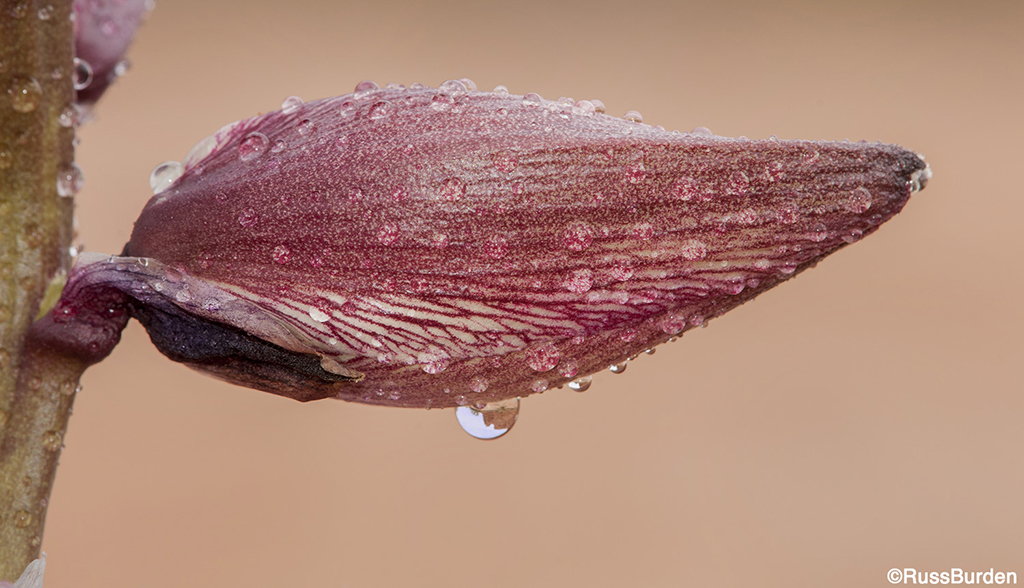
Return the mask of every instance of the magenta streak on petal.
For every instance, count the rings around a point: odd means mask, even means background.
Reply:
[[[566,383],[562,367],[577,363],[579,376],[596,372],[721,314],[819,261],[822,257],[874,231],[907,203],[913,181],[928,179],[924,162],[914,154],[895,145],[735,139],[674,133],[600,114],[574,113],[569,106],[504,94],[465,91],[447,84],[444,90],[382,89],[307,103],[292,113],[273,112],[225,127],[193,156],[177,183],[151,200],[136,223],[129,254],[150,258],[264,312],[218,319],[291,350],[325,356],[366,377],[340,386],[339,399],[407,406],[454,406],[459,395],[474,401],[529,395],[542,376],[552,387]],[[243,143],[256,131],[283,148],[252,154]]]

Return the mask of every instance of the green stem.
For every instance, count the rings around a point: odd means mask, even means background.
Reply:
[[[74,200],[57,194],[57,176],[73,163],[73,129],[60,126],[60,115],[73,100],[73,37],[70,0],[0,0],[0,213],[0,454],[0,580],[15,580],[30,561],[38,556],[47,505],[75,388],[87,363],[45,346],[29,342],[28,334],[49,283],[68,271]]]

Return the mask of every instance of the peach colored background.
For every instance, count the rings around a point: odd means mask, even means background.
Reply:
[[[933,183],[880,232],[750,304],[632,364],[624,375],[599,374],[589,392],[554,391],[525,400],[517,428],[498,442],[476,442],[460,430],[451,411],[390,410],[328,401],[304,405],[206,379],[160,357],[136,324],[109,360],[88,372],[71,422],[43,545],[49,556],[47,587],[464,587],[886,586],[889,567],[1003,569],[1024,577],[1024,385],[1022,373],[1021,170],[1024,81],[1024,3],[884,2],[683,5],[675,2],[376,2],[164,0],[131,49],[132,71],[99,103],[98,120],[82,129],[79,160],[88,181],[78,200],[81,239],[92,251],[119,252],[149,194],[148,172],[226,123],[277,107],[290,93],[309,99],[347,93],[360,81],[439,84],[448,78],[471,77],[482,90],[504,83],[512,92],[603,99],[612,115],[639,109],[647,122],[684,130],[703,125],[722,135],[895,141],[926,154],[935,172]]]

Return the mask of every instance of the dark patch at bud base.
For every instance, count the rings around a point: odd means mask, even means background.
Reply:
[[[173,307],[160,309],[133,301],[129,306],[131,315],[145,327],[154,345],[168,358],[232,383],[257,389],[301,401],[309,401],[336,396],[344,382],[356,381],[358,378],[328,372],[321,367],[320,359],[317,355],[296,353],[250,335],[241,330],[185,313]]]

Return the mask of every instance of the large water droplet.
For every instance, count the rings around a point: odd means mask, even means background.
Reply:
[[[527,364],[534,370],[538,372],[546,372],[556,367],[560,358],[560,353],[556,347],[551,343],[544,344],[527,351]]]
[[[367,116],[372,120],[378,120],[384,118],[390,114],[393,109],[391,103],[386,101],[380,101],[372,105]]]
[[[857,214],[863,213],[870,209],[872,202],[872,198],[870,193],[865,187],[857,187],[850,195],[844,204],[844,209],[849,212]]]
[[[572,390],[578,392],[583,392],[589,389],[592,383],[592,376],[584,376],[568,382],[568,387]]]
[[[10,98],[12,108],[19,113],[27,113],[32,112],[37,108],[41,101],[42,95],[42,88],[34,78],[26,76],[17,76],[12,78],[8,87],[7,92]]]
[[[289,96],[282,102],[281,109],[283,114],[291,114],[299,110],[304,103],[300,97],[296,96]]]
[[[379,85],[372,81],[361,81],[355,88],[355,93],[360,94],[365,94],[374,91],[379,90]]]
[[[485,404],[482,408],[463,406],[456,407],[456,417],[461,427],[470,435],[478,439],[488,440],[497,438],[508,432],[515,423],[518,417],[521,401],[517,398]]]
[[[322,310],[314,306],[310,306],[309,311],[309,316],[315,321],[321,323],[327,322],[330,318],[330,316]]]
[[[531,390],[536,393],[542,393],[549,388],[549,382],[545,379],[539,379],[534,381],[531,385]]]
[[[58,174],[56,182],[57,192],[59,196],[66,197],[72,197],[79,191],[84,183],[84,177],[80,168],[74,163],[69,163],[58,168]]]
[[[643,122],[643,117],[638,111],[630,110],[625,113],[622,118],[628,122],[641,123]]]
[[[538,107],[543,104],[543,100],[540,95],[536,93],[531,92],[524,95],[522,101],[523,105],[529,107]]]
[[[628,365],[626,362],[621,362],[613,365],[608,368],[613,373],[618,374],[623,372],[627,369]]]
[[[245,137],[239,145],[238,150],[240,160],[244,162],[253,160],[266,150],[270,143],[268,137],[262,133],[258,132],[252,132]]]
[[[91,83],[93,79],[93,71],[91,65],[86,61],[76,57],[73,62],[73,86],[75,90],[79,91],[88,87]]]
[[[447,80],[439,86],[439,90],[447,93],[458,94],[468,92],[468,87],[460,80]]]
[[[182,164],[176,161],[167,161],[160,164],[153,169],[150,176],[150,185],[154,195],[159,194],[166,190],[183,174],[184,170]]]

